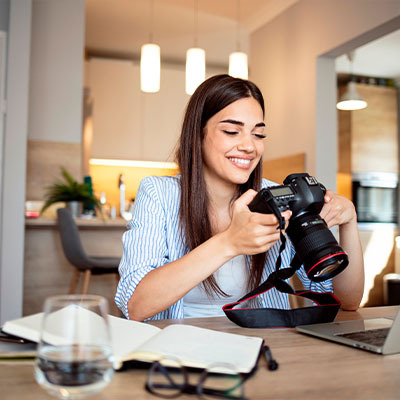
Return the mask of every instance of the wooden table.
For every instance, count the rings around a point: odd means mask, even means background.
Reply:
[[[182,323],[234,333],[263,337],[279,363],[279,369],[272,372],[266,369],[265,359],[260,360],[258,370],[255,375],[245,383],[245,391],[247,399],[299,399],[303,400],[314,399],[374,399],[400,399],[400,354],[383,356],[300,334],[293,329],[247,329],[238,327],[222,316],[221,318],[192,319],[177,321],[157,321],[152,324],[163,327],[171,323]],[[22,399],[37,400],[52,399],[36,383],[33,376],[33,363],[26,364],[16,363],[0,364],[0,399],[5,400],[18,400]],[[115,374],[111,383],[102,393],[88,398],[96,400],[119,400],[156,399],[158,398],[146,392],[144,386],[147,371],[143,370],[129,370]],[[399,306],[360,309],[358,312],[340,312],[336,320],[344,320],[376,317],[380,316],[394,317]],[[194,396],[182,395],[179,399],[194,399]]]

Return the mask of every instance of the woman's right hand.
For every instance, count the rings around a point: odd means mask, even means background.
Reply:
[[[225,232],[227,240],[230,246],[234,256],[242,254],[251,255],[262,253],[270,249],[280,238],[279,224],[276,216],[272,214],[264,214],[250,211],[248,206],[257,194],[255,190],[249,189],[233,203],[233,211],[231,223]],[[287,225],[292,212],[288,210],[282,213]]]

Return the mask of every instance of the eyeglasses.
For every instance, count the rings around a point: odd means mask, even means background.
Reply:
[[[189,394],[195,394],[204,398],[220,398],[236,400],[245,400],[244,393],[243,378],[233,365],[221,363],[211,365],[195,376],[198,380],[196,385],[189,383],[189,376],[192,377],[187,368],[183,366],[179,360],[172,357],[166,357],[153,363],[148,374],[146,384],[146,390],[155,395],[165,398],[174,398],[184,393]]]

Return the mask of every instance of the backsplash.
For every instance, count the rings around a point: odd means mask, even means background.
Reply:
[[[174,168],[155,168],[147,167],[125,166],[97,165],[90,165],[90,174],[92,178],[94,192],[99,198],[102,191],[106,196],[106,200],[110,207],[114,206],[119,210],[119,188],[118,186],[120,173],[124,176],[126,205],[130,200],[135,198],[140,181],[147,176],[159,176],[176,175],[179,171]]]

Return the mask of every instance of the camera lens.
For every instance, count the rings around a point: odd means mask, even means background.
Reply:
[[[331,278],[343,271],[348,266],[348,256],[339,245],[335,238],[327,226],[326,222],[318,215],[308,213],[304,213],[291,218],[287,231],[288,235],[291,240],[309,278],[313,281],[320,282]]]

